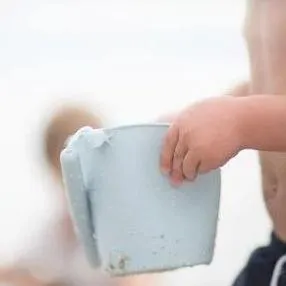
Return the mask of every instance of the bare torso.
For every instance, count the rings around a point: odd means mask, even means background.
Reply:
[[[271,217],[274,229],[277,235],[286,242],[286,153],[266,152],[260,152],[260,160],[261,164],[262,180],[263,192],[266,206],[269,213]]]
[[[248,0],[248,4],[245,25],[244,34],[246,41],[249,54],[251,79],[250,94],[273,94],[273,96],[286,96],[286,59],[285,55],[286,51],[286,1],[272,1]],[[262,177],[263,192],[266,206],[271,217],[276,234],[286,242],[286,153],[270,152],[260,152],[260,158]]]

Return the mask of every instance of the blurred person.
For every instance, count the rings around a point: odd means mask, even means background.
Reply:
[[[62,184],[61,168],[60,163],[60,154],[68,137],[73,134],[82,127],[87,126],[95,128],[99,128],[103,127],[103,123],[100,117],[94,115],[88,108],[67,106],[57,111],[50,122],[45,134],[45,155],[53,173],[58,180],[58,184]],[[79,245],[73,230],[74,230],[68,209],[66,204],[67,202],[66,198],[62,193],[59,194],[60,198],[63,202],[64,208],[63,216],[59,222],[62,237],[64,240],[64,246],[71,245],[78,253],[73,252],[69,246],[66,254],[69,260],[73,254],[76,254],[75,258],[77,261],[74,265],[74,269],[69,269],[76,273],[80,279],[78,285],[95,285],[93,282],[99,280],[103,285],[122,286],[133,286],[158,285],[159,279],[156,275],[143,275],[121,278],[109,278],[101,274],[90,268]],[[68,273],[73,277],[73,282],[77,279],[72,273]],[[97,278],[102,276],[102,280]],[[64,268],[66,268],[66,264],[64,263]]]
[[[244,32],[249,54],[251,78],[249,82],[243,83],[228,92],[233,97],[223,96],[209,99],[190,106],[170,118],[165,117],[161,120],[172,122],[165,141],[161,157],[161,166],[162,172],[169,175],[173,185],[181,184],[184,179],[193,180],[199,175],[222,166],[244,149],[254,149],[259,151],[261,167],[264,200],[273,225],[273,231],[268,245],[258,249],[254,252],[236,280],[233,286],[286,286],[286,123],[286,59],[285,55],[286,43],[286,0],[248,0]]]
[[[61,171],[59,157],[61,152],[68,137],[74,133],[80,128],[87,125],[96,128],[102,127],[101,119],[84,106],[70,105],[66,105],[57,110],[50,119],[44,131],[43,138],[43,154],[49,168],[61,189],[56,188],[53,195],[55,195],[60,207],[56,215],[51,220],[49,225],[39,237],[36,245],[32,245],[18,260],[13,267],[0,270],[0,282],[8,282],[14,285],[78,285],[93,285],[100,279],[104,278],[95,271],[90,268],[86,260],[74,233],[71,219],[68,210],[67,202],[62,188]]]
[[[60,162],[60,154],[64,147],[66,140],[79,129],[85,126],[89,126],[95,128],[101,128],[103,123],[100,117],[95,115],[91,110],[84,106],[74,105],[69,104],[63,106],[55,111],[44,130],[43,137],[43,154],[48,167],[60,188],[54,190],[61,209],[50,223],[50,224],[39,237],[37,245],[32,245],[13,268],[0,270],[0,282],[8,282],[12,285],[19,286],[74,286],[115,286],[133,286],[158,285],[159,278],[154,275],[142,275],[134,277],[119,278],[115,279],[109,278],[95,269],[91,268],[88,263],[74,232],[73,225],[68,210],[67,201],[63,189]]]

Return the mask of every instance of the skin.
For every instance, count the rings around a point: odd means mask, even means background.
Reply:
[[[211,99],[188,107],[175,117],[166,138],[161,157],[161,167],[164,172],[170,175],[173,183],[178,184],[185,178],[193,180],[198,173],[204,173],[223,165],[240,151],[246,148],[252,148],[260,151],[260,155],[265,201],[273,222],[275,232],[282,240],[286,241],[286,215],[285,211],[286,195],[286,154],[286,132],[280,132],[286,128],[286,102],[283,96],[276,96],[286,94],[286,69],[285,65],[286,25],[286,2],[277,0],[270,1],[252,0],[249,2],[245,24],[244,33],[249,53],[251,76],[250,82],[240,94],[246,98],[235,98],[224,97]],[[58,162],[56,156],[52,161]],[[10,271],[3,271],[3,275],[8,273]],[[15,285],[26,285],[23,283]]]
[[[286,2],[277,0],[271,1],[262,1],[254,0],[252,9],[249,9],[251,18],[255,13],[260,17],[248,22],[245,30],[252,31],[252,33],[249,32],[246,41],[249,47],[254,47],[249,52],[250,61],[252,68],[252,74],[258,74],[260,69],[264,71],[259,79],[252,78],[253,91],[258,94],[260,88],[264,94],[281,95],[286,95],[286,61],[285,57],[286,39]],[[286,213],[285,209],[286,199],[286,156],[284,152],[265,152],[260,152],[260,160],[261,164],[263,192],[266,205],[273,223],[274,230],[280,239],[286,242]],[[264,63],[264,69],[255,66],[255,62],[250,59],[254,58],[255,53],[262,63]],[[256,28],[260,24],[262,27],[262,32],[258,33]],[[275,151],[286,151],[280,149]]]
[[[228,93],[234,97],[223,96],[206,100],[188,107],[173,118],[172,124],[166,137],[162,150],[160,166],[163,172],[169,175],[172,183],[178,185],[185,179],[194,180],[198,174],[202,174],[222,166],[239,152],[244,149],[252,148],[259,151],[260,157],[265,203],[271,217],[275,233],[282,241],[286,242],[286,117],[286,88],[286,61],[285,57],[286,37],[286,2],[277,0],[269,1],[249,0],[244,29],[244,34],[248,49],[250,64],[251,79],[249,83],[243,83]]]

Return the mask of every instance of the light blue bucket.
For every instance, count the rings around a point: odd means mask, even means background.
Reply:
[[[88,259],[94,267],[99,267],[106,271],[113,276],[120,276],[151,272],[159,272],[203,264],[209,264],[213,257],[217,225],[220,196],[220,170],[216,170],[197,178],[195,182],[185,182],[179,189],[171,186],[168,177],[162,175],[159,169],[159,159],[162,143],[169,125],[154,124],[152,125],[140,125],[96,130],[86,127],[78,131],[71,139],[61,155],[61,159],[64,181],[67,189],[72,214],[79,237],[84,246]]]

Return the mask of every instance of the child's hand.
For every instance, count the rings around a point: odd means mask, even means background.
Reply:
[[[161,157],[161,168],[164,173],[170,174],[173,184],[180,184],[186,178],[190,180],[194,180],[198,174],[205,173],[222,166],[242,149],[242,121],[243,115],[241,111],[240,98],[220,97],[218,98],[213,98],[191,106],[186,109],[178,115],[172,124],[167,134],[163,147]]]

